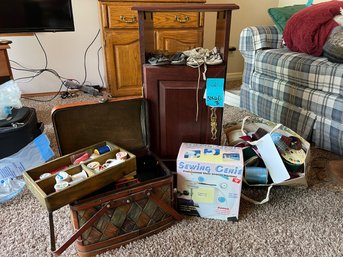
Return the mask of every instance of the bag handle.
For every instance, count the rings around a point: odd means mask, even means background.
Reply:
[[[249,202],[254,204],[257,205],[261,205],[269,201],[270,193],[271,189],[273,186],[273,184],[269,185],[267,191],[266,196],[262,201],[258,201],[254,200],[251,198],[247,196],[242,193],[241,192],[241,197]]]

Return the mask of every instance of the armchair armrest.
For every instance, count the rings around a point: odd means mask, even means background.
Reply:
[[[282,34],[280,34],[275,26],[251,26],[242,30],[240,37],[239,49],[244,59],[243,83],[250,87],[250,83],[252,74],[254,70],[254,66],[256,51],[264,49],[272,49],[281,48],[282,38]]]
[[[267,48],[271,49],[280,48],[282,41],[282,34],[280,34],[275,26],[251,26],[242,30],[240,35],[240,39],[239,50],[242,52],[250,51],[254,51]]]

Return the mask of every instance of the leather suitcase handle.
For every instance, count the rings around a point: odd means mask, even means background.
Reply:
[[[147,196],[159,206],[164,210],[169,213],[172,217],[178,221],[181,221],[183,218],[180,214],[167,204],[159,199],[156,195],[149,191],[148,193],[147,191]]]
[[[83,225],[64,243],[57,250],[53,251],[54,254],[59,255],[63,253],[67,248],[93,224],[107,211],[109,207],[108,202]]]

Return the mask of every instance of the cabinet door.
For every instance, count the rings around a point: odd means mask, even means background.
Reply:
[[[116,97],[121,96],[138,95],[142,95],[142,82],[140,62],[139,37],[139,34],[137,30],[131,30],[117,30],[105,31],[105,54],[107,70],[107,76],[109,91],[111,95]]]
[[[155,37],[156,49],[161,50],[165,50],[170,52],[174,52],[188,50],[202,45],[203,39],[203,34],[202,29],[195,29],[191,30],[155,30]]]
[[[206,106],[205,101],[203,97],[205,89],[205,81],[201,80],[198,88],[197,79],[199,70],[184,66],[177,66],[159,67],[146,64],[144,67],[144,95],[148,99],[149,107],[149,123],[151,139],[151,149],[159,156],[164,159],[176,159],[180,146],[182,142],[210,144],[219,144],[221,136],[222,116],[222,108],[217,108],[215,112],[216,116],[217,127],[216,139],[212,138],[211,123],[211,108]],[[221,65],[208,68],[207,77],[212,78],[225,78],[226,65]]]

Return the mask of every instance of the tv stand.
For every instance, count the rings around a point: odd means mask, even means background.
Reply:
[[[11,69],[7,52],[7,48],[8,50],[10,48],[9,44],[0,44],[0,84],[2,84],[9,80],[13,79],[13,77]]]

